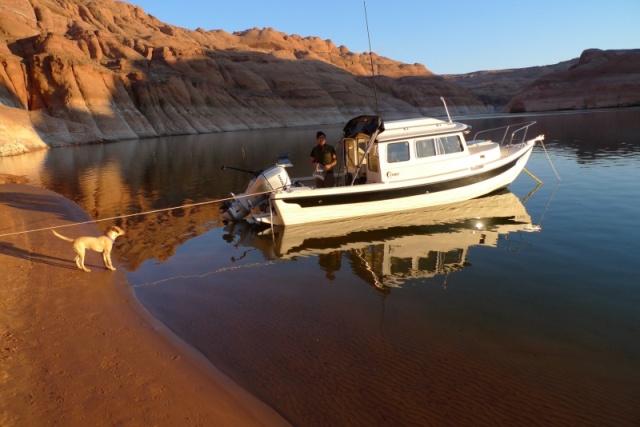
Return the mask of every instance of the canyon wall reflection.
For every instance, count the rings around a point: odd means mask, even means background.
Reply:
[[[235,171],[222,171],[222,165],[234,165],[249,169],[258,169],[274,162],[278,153],[291,153],[296,158],[301,173],[306,174],[309,144],[296,143],[314,133],[303,128],[289,131],[240,132],[210,135],[200,135],[85,146],[38,152],[38,163],[27,171],[31,181],[60,193],[75,201],[95,219],[125,217],[98,223],[101,228],[114,224],[126,229],[126,239],[119,240],[116,245],[116,256],[129,271],[134,271],[144,262],[151,259],[161,262],[172,256],[183,243],[221,224],[221,219],[218,201],[229,197],[229,191],[243,191],[251,175]],[[12,163],[15,171],[26,169],[15,159]],[[188,207],[153,213],[146,213],[186,205]]]
[[[213,202],[229,197],[229,191],[242,192],[251,176],[244,173],[220,169],[224,165],[253,170],[269,167],[278,154],[288,153],[295,165],[290,171],[292,176],[309,176],[309,153],[316,127],[310,128],[275,129],[151,139],[61,148],[0,159],[0,169],[5,173],[27,176],[33,184],[40,185],[62,194],[80,205],[93,218],[98,220],[205,202],[210,204],[102,222],[98,224],[103,229],[112,223],[127,229],[127,238],[118,242],[118,256],[127,269],[135,270],[144,260],[155,259],[160,262],[169,258],[182,243],[215,227],[222,226],[218,203]],[[605,161],[625,162],[636,157],[640,150],[637,136],[640,132],[637,109],[532,115],[539,123],[536,130],[545,134],[549,149],[566,158],[577,158],[579,163]],[[471,119],[471,123],[482,121],[478,128],[520,121],[522,116]],[[341,125],[318,126],[327,133],[331,141],[337,141],[341,131]]]

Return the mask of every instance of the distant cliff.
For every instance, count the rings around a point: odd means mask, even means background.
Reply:
[[[577,58],[571,60],[562,62],[557,64],[516,69],[494,70],[479,71],[465,74],[453,75],[443,75],[444,78],[459,85],[464,88],[470,91],[480,100],[487,105],[492,105],[498,111],[502,111],[511,100],[515,96],[525,88],[540,78],[548,74],[558,72],[565,71],[578,62]]]
[[[370,56],[352,53],[345,46],[337,47],[329,40],[286,35],[271,29],[254,29],[232,34],[223,31],[187,30],[163,23],[133,5],[109,0],[11,0],[0,5],[0,151],[0,155],[10,155],[42,147],[158,136],[341,122],[352,115],[375,112],[375,97],[370,83]],[[483,112],[489,110],[469,92],[434,75],[421,64],[409,65],[374,55],[375,71],[388,79],[377,88],[380,110],[388,117],[414,115],[431,112],[431,106],[440,108],[439,95],[452,96],[451,105],[463,112]]]
[[[578,61],[567,69],[545,75],[535,81],[515,96],[505,108],[506,112],[547,111],[640,106],[640,49],[632,50],[606,50],[590,49],[583,52]]]
[[[521,78],[527,71],[504,72],[488,92],[464,76],[458,79],[434,75],[421,64],[405,64],[372,54],[376,78],[371,77],[370,55],[353,53],[344,46],[335,46],[330,40],[286,34],[270,29],[252,29],[231,34],[221,30],[187,30],[161,22],[138,7],[112,0],[4,0],[0,6],[0,156],[17,154],[41,148],[148,137],[342,122],[354,115],[376,112],[376,98],[380,113],[386,118],[443,114],[439,96],[446,96],[452,114],[488,113],[510,102],[511,112],[536,107],[525,93],[515,105],[510,98],[534,80]],[[534,78],[544,77],[541,66]],[[638,92],[634,86],[628,97]]]

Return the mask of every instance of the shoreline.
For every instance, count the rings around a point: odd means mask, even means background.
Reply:
[[[137,141],[164,138],[168,138],[201,135],[276,129],[281,127],[266,127],[258,128],[243,128],[202,133],[183,133],[163,135],[141,136],[133,139],[127,138],[108,140],[98,139],[80,143],[54,144],[43,143],[39,138],[30,140],[28,144],[5,142],[0,141],[0,159],[9,159],[20,155],[66,147],[94,145],[127,142],[135,143]],[[465,114],[461,113],[452,116],[454,121],[462,121],[483,120],[489,118],[530,117],[542,117],[552,115],[565,115],[591,113],[598,113],[640,110],[640,106],[632,105],[623,107],[614,106],[593,108],[532,111],[513,113],[507,113],[499,111],[470,113]],[[340,121],[330,122],[312,123],[305,121],[291,125],[282,126],[281,129],[314,128],[318,126],[332,126],[346,123],[348,118]],[[447,119],[445,111],[441,113],[435,113],[428,115],[423,114],[418,116],[397,115],[391,114],[390,120],[399,118],[428,117]],[[14,181],[15,176],[0,173],[0,185],[4,183],[2,177],[11,177],[5,182],[25,182],[23,181]]]
[[[92,271],[88,274],[76,268],[70,243],[55,238],[48,230],[2,237],[0,241],[0,264],[4,277],[0,292],[0,425],[11,426],[52,424],[57,425],[157,425],[276,426],[289,424],[274,410],[240,387],[213,366],[205,357],[182,341],[156,319],[137,301],[123,271],[106,271],[99,253],[88,252],[86,264]],[[0,235],[18,231],[70,224],[91,219],[80,207],[57,193],[39,187],[18,183],[0,184]],[[84,224],[59,230],[64,235],[71,237],[103,234],[95,224]]]

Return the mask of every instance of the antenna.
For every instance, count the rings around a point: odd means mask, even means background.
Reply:
[[[363,0],[366,27],[367,31],[368,42],[369,48],[369,53],[371,65],[372,75],[372,80],[373,84],[375,101],[376,109],[376,115],[379,115],[379,108],[378,101],[376,84],[375,79],[375,74],[373,61],[370,36],[369,29],[367,11],[366,4],[366,0]]]
[[[446,102],[444,98],[444,97],[441,96],[440,98],[444,105],[444,107],[448,117],[449,123],[452,123],[452,120],[448,110]]]

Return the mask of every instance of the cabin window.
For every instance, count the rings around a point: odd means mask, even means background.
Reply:
[[[443,153],[445,154],[461,152],[462,150],[462,146],[459,139],[458,135],[450,135],[448,136],[444,136],[439,138],[443,148]]]
[[[371,149],[368,154],[367,160],[367,164],[369,171],[377,173],[379,170],[379,165],[378,144],[375,144]]]
[[[430,157],[432,156],[462,152],[462,145],[458,135],[450,135],[448,136],[442,136],[416,141],[416,153],[418,158]]]
[[[344,138],[344,142],[346,149],[346,155],[345,162],[349,170],[355,169],[357,162],[357,157],[358,153],[356,141],[350,138]]]
[[[435,140],[432,138],[428,139],[422,140],[416,140],[416,149],[417,157],[420,158],[435,156],[436,154]]]
[[[390,163],[405,161],[409,160],[409,142],[400,142],[398,143],[394,143],[388,144],[387,149],[387,161]]]

